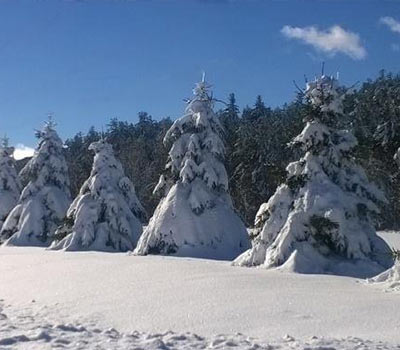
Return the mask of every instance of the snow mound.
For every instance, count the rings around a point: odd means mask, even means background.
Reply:
[[[367,283],[372,284],[376,284],[386,291],[391,291],[400,292],[400,261],[397,261],[393,267],[370,279],[367,279]]]
[[[46,319],[42,312],[33,313],[28,310],[13,310],[9,307],[4,306],[4,301],[0,299],[0,346],[1,350],[14,349],[50,349],[57,348],[78,350],[83,349],[109,350],[120,349],[166,350],[201,349],[280,350],[294,350],[299,349],[306,350],[376,350],[383,350],[398,349],[399,345],[380,342],[374,342],[352,337],[340,339],[312,337],[307,340],[298,340],[288,335],[280,339],[265,341],[246,336],[240,333],[228,335],[223,334],[207,337],[200,336],[193,333],[177,333],[170,331],[159,333],[150,333],[134,331],[129,333],[122,333],[113,328],[105,329],[98,328],[95,324],[83,325],[79,323],[54,323]]]
[[[396,231],[384,230],[386,231],[379,231],[377,232],[378,236],[382,238],[392,249],[400,250],[400,232]]]
[[[389,269],[372,278],[367,279],[366,282],[367,284],[374,285],[386,291],[391,292],[400,292],[400,262],[398,259],[393,266]],[[400,251],[400,232],[392,231],[381,231],[377,234],[386,241],[393,251]]]
[[[248,247],[246,232],[243,223],[226,202],[225,195],[213,196],[214,207],[209,208],[200,215],[194,214],[187,200],[191,193],[191,188],[180,183],[173,186],[166,197],[162,199],[138,243],[135,254],[167,254],[179,256],[228,260],[232,260]],[[191,187],[204,186],[202,182],[195,180]]]
[[[308,244],[306,243],[299,243],[286,261],[276,269],[281,271],[292,272],[307,274],[330,274],[355,277],[372,276],[382,272],[382,266],[374,262],[369,261],[365,259],[355,259],[352,261],[347,260],[340,257],[331,257],[328,259],[321,254]]]

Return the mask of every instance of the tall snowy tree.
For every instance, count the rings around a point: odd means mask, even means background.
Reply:
[[[146,219],[146,214],[136,195],[133,184],[125,175],[121,164],[114,156],[112,146],[103,139],[93,143],[89,147],[95,154],[92,170],[90,176],[82,186],[79,194],[70,207],[63,225],[56,232],[56,240],[50,248],[56,250],[61,249],[69,251],[80,250],[121,251],[133,250],[142,232],[142,221]]]
[[[228,189],[228,177],[223,163],[224,157],[224,144],[222,138],[222,127],[218,118],[213,111],[213,99],[209,93],[209,87],[203,79],[194,89],[194,97],[188,101],[184,116],[175,121],[165,136],[164,142],[166,146],[171,145],[165,173],[161,176],[155,192],[161,191],[164,195],[156,209],[154,214],[139,241],[135,253],[139,255],[150,254],[172,254],[180,256],[205,257],[210,258],[231,259],[248,247],[248,243],[245,226],[234,211]]]
[[[19,199],[18,203],[10,213],[5,221],[0,234],[1,240],[6,240],[4,245],[29,246],[48,246],[56,229],[62,221],[70,203],[70,196],[68,170],[63,153],[63,144],[55,130],[55,125],[50,119],[42,131],[37,131],[36,135],[40,141],[37,149],[33,157],[20,172],[20,176],[27,184],[23,190]]]
[[[352,151],[358,142],[350,131],[336,129],[338,118],[342,118],[342,104],[344,96],[344,89],[340,88],[336,79],[324,75],[312,82],[308,83],[304,94],[306,102],[306,125],[302,132],[294,140],[294,144],[299,146],[306,154],[298,161],[290,163],[287,167],[287,179],[267,202],[261,206],[257,214],[252,248],[244,253],[235,260],[235,264],[247,266],[262,265],[267,268],[277,267],[301,273],[330,273],[360,276],[371,276],[388,267],[393,263],[389,248],[383,240],[376,235],[373,216],[379,213],[377,202],[385,200],[383,194],[369,182],[364,170],[354,162]]]
[[[236,100],[235,96],[232,92],[228,98],[228,102],[225,109],[221,110],[219,114],[220,121],[224,129],[225,153],[225,164],[228,174],[232,174],[234,169],[234,165],[231,161],[234,159],[233,155],[236,145],[238,138],[238,130],[240,123],[239,108],[236,104]],[[232,187],[231,190],[231,196],[232,194]],[[230,187],[233,185],[230,183]]]
[[[0,230],[7,216],[17,203],[21,192],[22,188],[15,166],[15,161],[13,157],[14,149],[13,147],[9,147],[7,138],[4,138],[0,147]]]

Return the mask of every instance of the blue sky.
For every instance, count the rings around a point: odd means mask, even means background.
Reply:
[[[60,135],[64,138],[72,136],[79,131],[86,132],[92,124],[100,130],[112,117],[135,122],[139,111],[146,111],[158,119],[164,116],[179,117],[184,107],[183,98],[190,96],[193,85],[204,69],[217,97],[223,99],[231,92],[235,92],[239,105],[253,104],[257,94],[261,94],[268,105],[277,106],[293,99],[295,90],[292,80],[302,84],[304,74],[311,78],[320,71],[322,61],[326,61],[326,72],[339,73],[344,85],[375,77],[381,68],[397,73],[400,60],[400,1],[346,1],[190,0],[82,1],[63,0],[34,1],[2,0],[0,4],[0,134],[7,133],[13,144],[35,146],[34,129],[40,128],[48,113],[54,114]]]

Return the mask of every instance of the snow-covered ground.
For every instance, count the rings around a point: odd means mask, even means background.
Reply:
[[[400,349],[400,293],[385,293],[378,285],[368,285],[354,278],[322,275],[304,275],[259,269],[232,267],[229,262],[156,256],[137,257],[121,253],[78,252],[57,252],[34,248],[2,247],[0,253],[0,349],[40,349],[59,348],[82,349],[187,349],[191,348],[282,349]],[[400,234],[387,232],[381,234],[392,246],[400,248]]]

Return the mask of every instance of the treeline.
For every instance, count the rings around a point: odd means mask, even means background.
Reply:
[[[286,167],[291,161],[299,158],[298,150],[290,145],[290,141],[299,134],[304,126],[304,105],[298,100],[278,108],[269,108],[258,95],[253,106],[247,106],[241,111],[236,104],[235,95],[231,94],[218,113],[225,128],[226,152],[226,165],[230,181],[230,192],[236,208],[248,226],[252,225],[259,206],[273,194],[276,188],[286,177]],[[355,156],[368,172],[369,177],[377,183],[385,192],[388,200],[383,206],[380,220],[382,228],[398,229],[400,225],[400,176],[397,164],[393,158],[400,145],[400,75],[386,74],[383,70],[376,79],[366,81],[352,93],[348,93],[345,102],[346,121],[339,121],[346,124],[339,126],[352,129],[359,142]],[[138,116],[139,121],[135,124],[114,119],[108,124],[103,136],[113,145],[116,155],[123,164],[126,174],[136,186],[138,196],[148,213],[152,213],[159,200],[152,192],[165,166],[168,150],[163,144],[164,135],[172,123],[171,119],[165,118],[158,121],[145,112],[140,112]],[[66,157],[69,164],[72,195],[75,197],[84,181],[90,174],[93,156],[88,149],[89,144],[101,137],[101,133],[92,127],[87,134],[79,133],[66,141]]]

